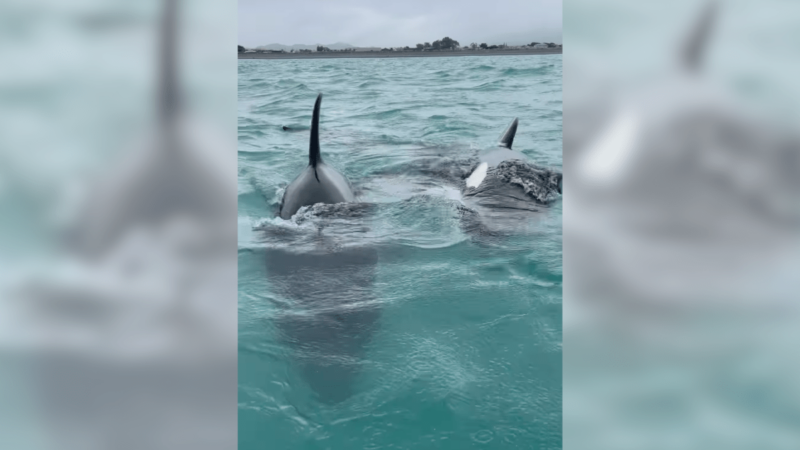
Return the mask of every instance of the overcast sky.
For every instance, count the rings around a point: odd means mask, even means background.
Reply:
[[[448,36],[463,45],[473,42],[493,44],[516,41],[529,42],[538,41],[561,43],[562,19],[562,0],[472,0],[452,1],[408,0],[400,2],[356,0],[295,0],[288,2],[279,2],[272,0],[238,0],[238,28],[239,44],[248,47],[278,43],[287,45],[300,44],[329,44],[343,42],[358,46],[397,47],[432,41]]]

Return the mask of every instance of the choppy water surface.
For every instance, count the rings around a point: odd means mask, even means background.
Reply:
[[[561,55],[539,56],[310,60],[252,60],[239,62],[239,445],[241,449],[264,448],[376,449],[381,448],[561,448],[561,342],[562,256],[560,200],[520,210],[475,211],[462,196],[463,178],[474,166],[478,151],[494,144],[514,116],[521,120],[514,145],[538,166],[561,169]],[[323,92],[320,138],[323,160],[344,172],[356,189],[358,204],[306,207],[288,222],[274,216],[285,187],[306,164],[312,107],[317,92]]]

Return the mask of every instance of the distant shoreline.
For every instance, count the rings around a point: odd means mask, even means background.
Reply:
[[[314,59],[337,58],[386,58],[419,57],[442,57],[475,56],[520,55],[538,55],[561,54],[562,48],[547,48],[545,49],[524,49],[502,50],[472,50],[427,52],[417,51],[390,51],[392,52],[378,51],[345,52],[277,53],[238,53],[238,59]]]

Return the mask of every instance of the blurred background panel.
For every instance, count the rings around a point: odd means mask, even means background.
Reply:
[[[564,248],[566,279],[564,290],[564,449],[800,449],[800,379],[798,294],[800,285],[800,132],[800,90],[799,3],[777,0],[754,2],[739,0],[711,2],[692,0],[644,2],[571,0],[564,3]]]
[[[222,0],[149,0],[13,1],[0,2],[0,199],[0,448],[31,449],[236,448],[236,53],[236,1]]]

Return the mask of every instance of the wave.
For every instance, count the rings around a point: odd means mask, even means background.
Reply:
[[[240,118],[238,126],[238,135],[240,139],[247,139],[259,137],[263,137],[265,135],[262,129],[266,126],[262,123],[251,119],[245,118]]]
[[[501,74],[505,76],[523,76],[540,75],[544,75],[549,73],[553,67],[552,63],[551,65],[532,68],[507,68],[501,71]]]
[[[349,117],[351,119],[369,119],[376,120],[395,119],[403,116],[407,116],[407,108],[396,108],[394,109],[387,110],[354,115]]]
[[[505,79],[497,79],[495,80],[487,81],[471,89],[477,91],[495,91],[503,88],[506,81]]]
[[[494,66],[484,65],[480,65],[478,66],[469,68],[468,70],[471,71],[480,71],[478,72],[492,71],[496,69]]]
[[[369,81],[362,82],[362,83],[358,85],[358,88],[365,88],[370,87],[377,86],[381,85],[381,83],[373,80],[369,80]]]

